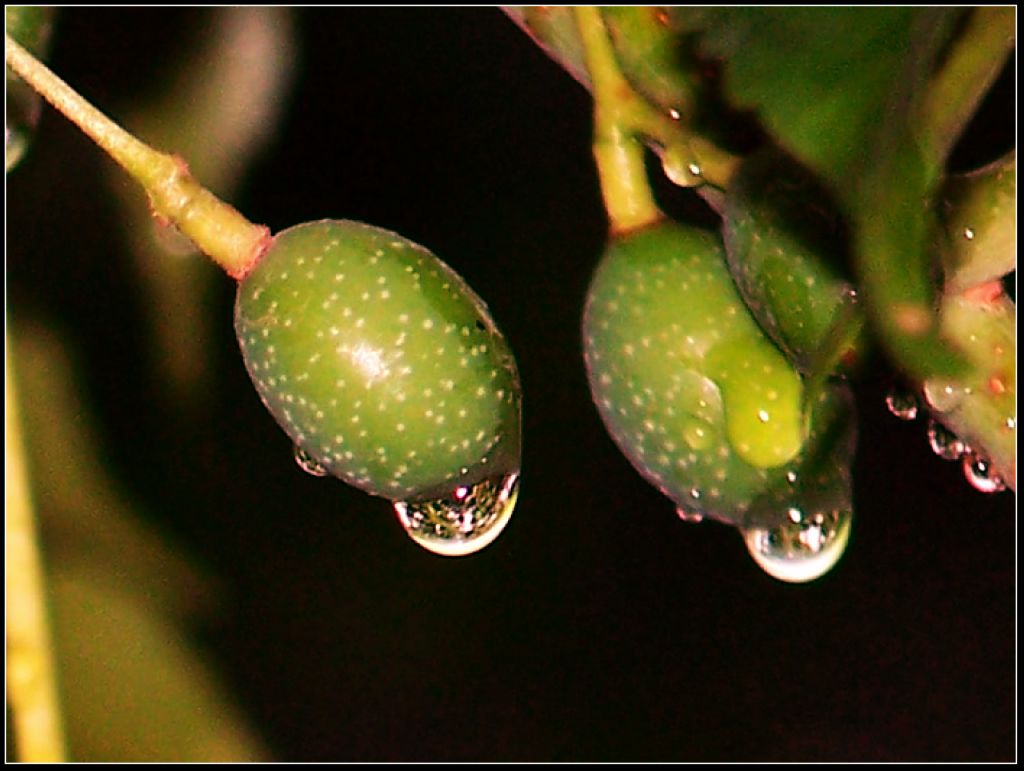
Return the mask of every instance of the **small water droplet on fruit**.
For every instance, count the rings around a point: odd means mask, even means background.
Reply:
[[[941,413],[950,412],[960,404],[964,395],[963,389],[947,382],[933,381],[926,381],[923,388],[925,399],[933,409]]]
[[[302,470],[311,475],[317,477],[323,477],[328,475],[329,471],[310,454],[297,445],[293,449],[294,458],[297,464]]]
[[[963,231],[964,238],[969,241],[974,239],[975,235],[975,230],[967,226]]]
[[[934,419],[929,419],[927,433],[929,443],[933,452],[941,459],[951,461],[959,459],[968,449],[965,443],[954,433]]]
[[[394,502],[393,507],[403,528],[416,543],[429,551],[445,556],[465,556],[476,552],[493,542],[507,524],[514,509],[519,489],[519,472],[514,472],[498,478],[485,479],[473,485],[460,485],[441,498]]]
[[[829,571],[842,555],[848,542],[853,512],[849,510],[818,511],[810,515],[791,508],[786,521],[773,528],[754,528],[741,530],[748,550],[756,563],[772,577],[786,582],[799,583],[817,579]]]
[[[886,404],[890,412],[899,419],[909,421],[913,420],[917,417],[920,406],[916,397],[913,393],[895,385],[886,396]]]
[[[681,506],[676,508],[676,513],[680,520],[689,523],[698,523],[704,520],[704,514],[698,511],[693,510],[689,510]]]
[[[1001,476],[993,469],[990,461],[974,452],[966,452],[962,460],[965,479],[977,490],[985,494],[1000,492],[1006,488],[1005,482]]]

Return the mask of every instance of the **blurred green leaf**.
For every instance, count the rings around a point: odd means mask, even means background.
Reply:
[[[246,170],[272,140],[286,107],[298,59],[291,9],[269,7],[225,7],[201,11],[202,26],[182,46],[180,68],[169,74],[168,88],[151,90],[150,101],[133,101],[123,122],[130,131],[154,146],[179,154],[188,164],[191,172],[203,185],[228,201],[242,189]],[[214,337],[210,326],[218,322],[208,314],[210,291],[223,274],[181,235],[154,220],[146,199],[135,186],[125,186],[123,170],[110,166],[110,191],[121,204],[125,235],[134,255],[153,339],[152,365],[166,388],[166,394],[182,403],[190,404],[207,396],[208,358]]]
[[[172,538],[148,524],[100,462],[103,452],[91,423],[89,409],[78,392],[74,368],[59,337],[52,330],[19,317],[15,319],[14,345],[25,424],[25,438],[40,516],[53,616],[53,633],[69,754],[74,761],[117,762],[260,760],[267,754],[195,639],[192,625],[198,612],[209,612],[214,606],[208,580]]]

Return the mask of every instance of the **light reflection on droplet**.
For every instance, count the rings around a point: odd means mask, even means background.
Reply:
[[[964,395],[963,389],[948,383],[933,381],[926,381],[923,388],[925,398],[930,406],[935,410],[941,413],[949,412],[959,405]]]
[[[329,471],[310,454],[296,444],[293,449],[294,458],[297,464],[302,470],[311,475],[317,477],[323,477],[328,475]]]
[[[681,506],[676,508],[676,513],[680,520],[689,523],[699,523],[703,521],[704,517],[703,513],[693,510],[689,510]]]
[[[993,469],[989,460],[973,452],[968,452],[963,456],[962,467],[966,479],[974,488],[980,492],[988,494],[999,492],[1006,488],[1005,480]]]
[[[933,452],[941,459],[951,461],[959,459],[968,449],[965,443],[954,433],[934,419],[929,419],[927,433],[929,444]]]
[[[886,396],[886,405],[891,414],[902,420],[911,421],[917,417],[919,409],[919,404],[915,395],[911,392],[899,387],[893,387]]]
[[[792,583],[801,583],[814,580],[826,574],[836,563],[843,554],[848,543],[852,520],[852,510],[841,511],[817,512],[808,516],[798,510],[796,519],[790,509],[788,521],[772,529],[754,528],[741,531],[748,550],[757,564],[771,576],[779,580]]]
[[[515,472],[496,479],[486,479],[473,485],[458,486],[448,495],[441,498],[413,501],[395,501],[393,506],[400,522],[407,533],[416,543],[431,552],[445,556],[463,556],[475,553],[493,542],[507,525],[515,506],[519,488],[519,473]]]

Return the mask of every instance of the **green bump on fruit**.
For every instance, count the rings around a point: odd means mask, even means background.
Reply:
[[[664,221],[613,240],[595,272],[588,295],[583,326],[586,365],[595,404],[616,443],[642,475],[685,510],[697,510],[728,521],[741,522],[753,502],[775,481],[799,475],[801,450],[818,439],[802,415],[803,381],[794,369],[760,329],[743,304],[726,267],[724,248],[715,233]],[[831,396],[823,394],[825,412],[832,413]]]
[[[431,498],[448,493],[456,485],[471,485],[519,470],[521,390],[514,358],[484,303],[460,277],[428,250],[390,231],[354,221],[325,220],[296,226],[277,234],[265,254],[239,283],[235,311],[235,328],[246,366],[265,405],[297,446],[334,476],[366,492],[394,500]]]

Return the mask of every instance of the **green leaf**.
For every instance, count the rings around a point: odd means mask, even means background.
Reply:
[[[725,84],[727,95],[738,107],[756,110],[765,127],[796,156],[837,186],[842,186],[858,173],[865,161],[865,147],[884,128],[904,116],[891,114],[890,97],[906,77],[920,77],[922,73],[907,73],[907,61],[915,56],[922,35],[939,27],[946,29],[955,18],[955,11],[911,8],[806,8],[722,7],[709,9],[678,8],[673,10],[674,24],[701,31],[701,50],[726,63]]]

